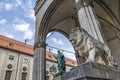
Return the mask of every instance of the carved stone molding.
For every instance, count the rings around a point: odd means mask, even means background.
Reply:
[[[77,0],[79,1],[75,3],[76,7],[77,11],[78,10],[82,7],[89,6],[93,6],[93,0]]]
[[[37,48],[46,47],[46,43],[44,42],[36,42],[34,45],[34,49]]]
[[[23,71],[27,71],[27,67],[23,67]]]
[[[117,36],[120,40],[120,32],[119,33],[118,31]]]
[[[37,0],[34,8],[35,12],[35,16],[36,14],[45,2],[47,0]]]
[[[7,67],[8,69],[12,69],[12,64],[8,64]]]

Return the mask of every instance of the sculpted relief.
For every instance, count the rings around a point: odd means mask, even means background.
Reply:
[[[95,39],[86,32],[88,31],[85,31],[85,30],[78,27],[73,29],[72,29],[69,35],[69,37],[68,37],[73,46],[76,50],[77,52],[78,50],[78,55],[84,57],[86,60],[86,62],[91,62],[98,63],[111,66],[113,65],[113,59],[111,55],[111,52],[106,44],[103,43],[96,39]]]

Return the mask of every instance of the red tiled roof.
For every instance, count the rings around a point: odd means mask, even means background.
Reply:
[[[26,53],[30,55],[33,55],[33,47],[30,45],[24,44],[26,43],[20,42],[18,41],[4,36],[0,35],[0,46],[3,47],[7,48],[21,52]],[[13,45],[13,46],[12,47],[12,45]]]
[[[51,52],[46,51],[46,59],[53,61],[57,62],[55,61],[57,61],[55,57],[55,54]]]
[[[48,52],[47,50],[46,55],[46,59],[53,61],[57,62],[55,61],[57,61],[55,57],[56,54],[51,52]],[[66,65],[73,66],[77,66],[77,62],[76,61],[69,58],[66,58]]]
[[[76,61],[69,58],[66,58],[66,64],[69,65],[73,66],[77,66],[77,62]]]
[[[2,47],[13,50],[24,53],[30,55],[34,55],[33,48],[33,46],[25,44],[25,43],[12,39],[4,36],[0,35],[0,47]],[[55,54],[51,52],[46,51],[46,59],[52,61],[56,62],[57,61],[55,57]],[[67,58],[66,59],[66,64],[72,66],[77,66],[77,62],[71,59]]]

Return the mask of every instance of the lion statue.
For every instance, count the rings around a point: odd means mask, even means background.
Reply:
[[[70,33],[68,38],[74,47],[76,51],[78,51],[79,56],[81,56],[85,58],[86,62],[91,62],[98,63],[106,65],[112,66],[113,62],[113,59],[111,55],[111,52],[107,45],[106,45],[98,40],[93,38],[92,36],[88,34],[88,32],[83,29],[82,29],[78,27],[74,29],[72,29],[71,33]]]

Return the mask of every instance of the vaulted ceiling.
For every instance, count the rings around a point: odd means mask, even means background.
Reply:
[[[95,0],[94,6],[95,10],[99,16],[100,17],[110,22],[111,23],[115,26],[120,26],[120,0]]]
[[[120,0],[95,0],[94,5],[94,7],[100,22],[102,27],[102,31],[103,31],[105,37],[108,41],[113,39],[117,37],[117,34],[120,30]]]
[[[113,37],[120,31],[120,0],[94,0],[94,8],[99,20],[102,27],[103,33],[105,34],[106,38],[107,39],[111,39]],[[47,27],[51,30],[58,30],[62,31],[66,33],[69,33],[71,29],[71,28],[76,27],[76,25],[75,20],[73,16],[75,15],[75,8],[74,1],[72,0],[64,0],[57,8],[53,10],[55,12],[52,15],[48,24],[49,27]],[[114,34],[114,36],[113,36],[113,32],[115,32],[117,33],[115,33]],[[112,35],[108,37],[107,35]]]
[[[102,2],[106,7],[113,15],[115,18],[116,16],[116,20],[117,18],[120,22],[120,0],[101,0],[101,4]]]

